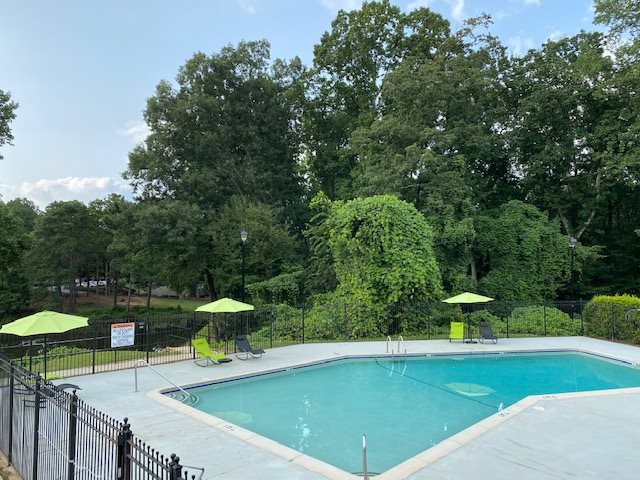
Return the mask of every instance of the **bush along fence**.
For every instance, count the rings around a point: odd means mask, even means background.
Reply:
[[[467,335],[477,336],[477,324],[488,321],[499,338],[583,335],[631,343],[640,343],[640,309],[640,298],[622,297],[597,297],[586,303],[582,301],[544,302],[492,302],[479,304],[451,305],[439,302],[429,303],[397,304],[373,307],[355,303],[317,302],[312,306],[269,305],[258,307],[253,311],[234,314],[189,313],[132,315],[109,319],[90,319],[89,327],[46,338],[25,339],[8,335],[0,336],[0,341],[9,342],[0,348],[0,352],[13,359],[30,372],[40,372],[47,378],[65,377],[131,368],[143,362],[151,365],[195,358],[190,339],[198,337],[205,337],[213,348],[229,353],[235,350],[234,337],[239,334],[248,335],[253,345],[262,349],[304,343],[384,340],[388,337],[395,339],[400,335],[406,340],[448,339],[451,321],[463,321],[468,327]],[[119,343],[114,341],[114,330],[128,330],[129,342]]]
[[[0,449],[24,480],[59,479],[73,480],[103,478],[119,480],[161,480],[196,479],[195,474],[190,475],[180,464],[179,457],[173,455],[165,457],[147,445],[133,434],[126,418],[119,422],[89,406],[77,397],[75,390],[70,393],[32,374],[9,359],[0,355]]]

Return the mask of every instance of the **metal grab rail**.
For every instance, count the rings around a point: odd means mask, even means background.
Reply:
[[[402,346],[404,347],[404,340],[401,334],[400,336],[399,334],[398,339],[397,350],[399,354],[401,352],[401,348],[400,347],[402,342]],[[406,356],[406,347],[404,350]]]
[[[172,385],[185,394],[187,398],[193,396],[187,392],[182,388],[170,380],[149,364],[149,363],[142,359],[138,359],[134,365],[135,390],[135,392],[138,392],[138,381],[137,370],[140,363],[144,364]]]
[[[634,312],[640,312],[640,308],[637,308],[629,310],[625,313],[625,320],[628,321],[630,320],[630,315]]]

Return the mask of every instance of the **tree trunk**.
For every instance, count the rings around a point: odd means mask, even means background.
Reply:
[[[205,277],[207,284],[209,295],[210,301],[215,301],[217,297],[217,293],[215,290],[214,280],[210,270],[207,266],[204,271]]]
[[[128,291],[127,304],[127,312],[131,311],[130,310],[131,293],[132,283],[132,274],[130,274],[129,279]]]
[[[114,310],[117,306],[118,288],[118,281],[117,272],[113,272],[113,306]]]
[[[76,292],[75,275],[73,279],[72,277],[69,284],[69,312],[71,313],[75,312],[76,300]]]
[[[471,247],[469,247],[469,254],[470,270],[471,278],[476,284],[477,282],[477,271],[476,260],[473,251]]]
[[[151,282],[147,282],[147,290],[146,307],[148,311],[150,309],[151,295],[151,289],[152,285]]]

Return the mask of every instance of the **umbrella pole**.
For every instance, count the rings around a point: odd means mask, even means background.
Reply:
[[[43,351],[44,359],[44,373],[43,377],[45,381],[47,377],[47,336],[45,333],[44,338],[44,353]]]
[[[34,339],[30,338],[29,343],[29,372],[31,375],[32,371],[32,354],[33,340]]]
[[[469,339],[464,342],[469,344],[478,343],[477,341],[473,340],[473,339],[470,320],[470,312],[471,308],[472,307],[468,306],[466,307],[467,313],[466,312],[467,318],[467,322],[468,338]]]

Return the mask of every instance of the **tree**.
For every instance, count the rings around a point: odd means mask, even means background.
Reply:
[[[6,205],[9,210],[21,221],[27,233],[31,233],[35,227],[36,221],[41,212],[34,202],[25,198],[17,198],[7,202]]]
[[[58,291],[62,294],[62,287],[68,285],[69,293],[69,311],[74,311],[76,302],[76,280],[89,263],[94,252],[93,241],[98,236],[98,228],[95,217],[91,215],[89,209],[79,201],[52,202],[42,215],[38,217],[33,234],[33,247],[28,258],[32,267],[34,279],[48,286],[53,285],[58,286]]]
[[[6,205],[0,202],[0,239],[0,315],[16,311],[28,304],[30,296],[29,284],[25,271],[24,259],[29,247],[28,235],[22,223],[11,211]]]
[[[157,86],[155,95],[148,100],[144,116],[151,131],[145,142],[131,151],[126,177],[130,179],[136,191],[146,198],[169,198],[191,202],[208,211],[219,209],[233,195],[242,195],[282,209],[286,219],[290,209],[299,201],[301,191],[296,170],[295,149],[290,140],[290,125],[291,115],[284,86],[278,83],[268,70],[269,44],[265,41],[240,43],[237,48],[225,47],[220,53],[209,56],[198,52],[181,67],[177,78],[178,88],[174,89],[169,82],[163,81]],[[279,80],[284,68],[279,62]]]
[[[352,197],[351,184],[351,171],[357,164],[357,159],[351,148],[350,137],[356,128],[369,126],[380,112],[380,91],[384,78],[406,58],[431,58],[449,34],[449,24],[444,18],[423,7],[406,14],[386,0],[380,2],[365,2],[360,9],[349,12],[340,11],[332,23],[331,31],[325,33],[314,49],[314,66],[309,75],[308,100],[305,110],[303,128],[303,138],[307,148],[309,171],[316,191],[322,190],[331,199]]]
[[[300,263],[300,244],[286,226],[278,222],[279,213],[273,207],[253,201],[244,197],[237,196],[231,198],[208,227],[207,233],[213,238],[214,249],[208,254],[207,259],[218,282],[216,292],[222,296],[242,297],[241,285],[242,279],[242,248],[240,234],[241,229],[245,229],[248,235],[245,245],[245,286],[277,277],[297,270]]]
[[[357,154],[358,164],[352,173],[356,193],[362,195],[392,193],[411,203],[423,213],[435,230],[435,249],[442,271],[445,288],[450,291],[474,289],[477,277],[474,253],[475,218],[479,212],[499,205],[515,194],[515,183],[502,131],[508,115],[503,77],[508,64],[503,47],[495,38],[481,30],[488,27],[489,20],[483,17],[469,20],[467,26],[454,36],[446,38],[430,57],[406,57],[394,71],[386,75],[381,92],[381,114],[370,126],[358,128],[351,137],[352,149]]]
[[[397,312],[393,307],[397,305],[409,305],[426,301],[438,300],[442,294],[440,274],[432,248],[432,232],[422,216],[411,204],[404,202],[393,196],[388,195],[333,202],[328,210],[324,223],[338,284],[336,291],[314,297],[314,306],[310,314],[309,326],[314,335],[327,335],[321,331],[331,327],[325,322],[333,323],[336,307],[345,321],[340,329],[353,339],[393,333],[387,330]]]
[[[581,33],[573,37],[548,42],[538,51],[531,51],[516,63],[509,85],[515,107],[510,127],[509,142],[515,170],[522,172],[522,184],[528,201],[558,217],[568,235],[579,239],[590,226],[598,209],[608,168],[611,164],[609,157],[604,154],[610,137],[601,135],[601,131],[618,114],[619,106],[616,93],[607,87],[613,71],[612,61],[604,55],[601,33]]]
[[[534,206],[513,200],[500,207],[493,215],[483,216],[479,223],[478,248],[482,261],[481,271],[484,275],[479,279],[479,287],[482,292],[497,299],[514,301],[554,299],[558,290],[568,281],[567,237],[561,233],[560,223],[556,220],[550,220]]]
[[[410,300],[437,300],[442,292],[440,273],[432,248],[432,232],[422,216],[411,205],[392,196],[376,196],[367,198],[335,202],[327,219],[329,232],[329,242],[339,283],[338,290],[350,296],[357,297],[363,295],[375,302],[390,304]]]
[[[11,121],[15,119],[15,111],[18,107],[17,103],[11,100],[11,93],[0,90],[0,147],[5,144],[12,145],[13,137],[10,127]],[[0,160],[4,159],[0,152]]]

